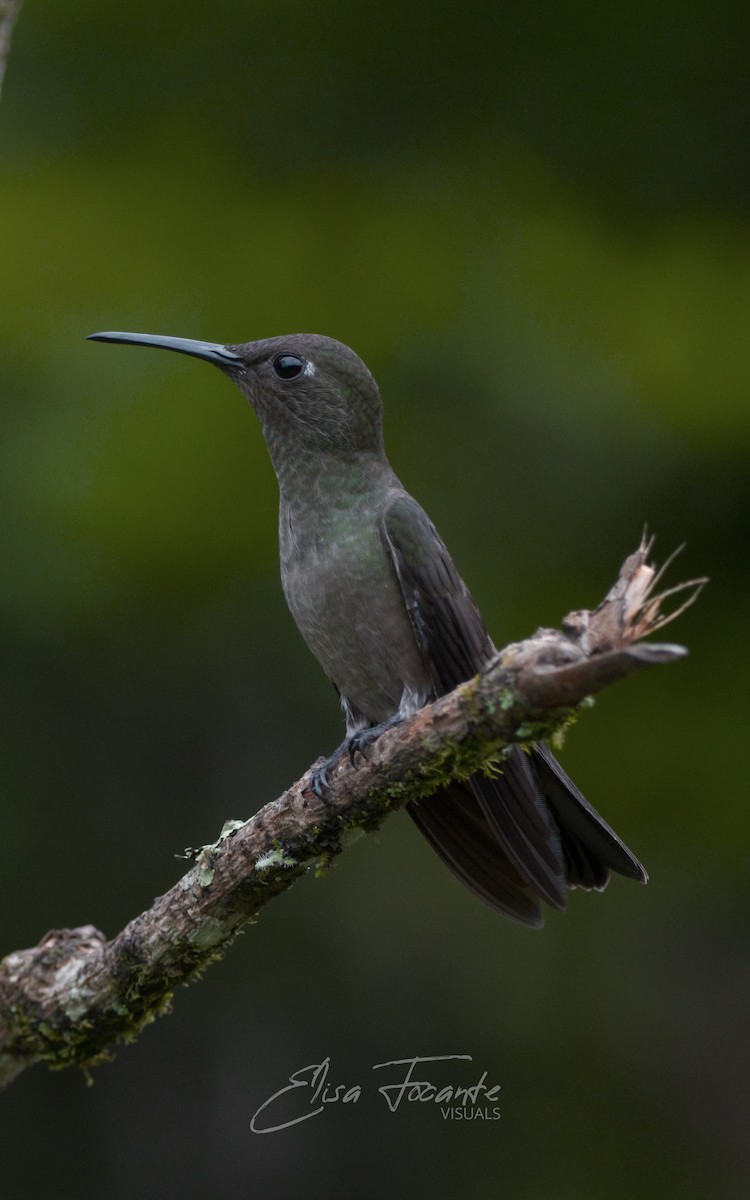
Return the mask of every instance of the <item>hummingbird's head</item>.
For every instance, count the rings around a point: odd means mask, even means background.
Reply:
[[[345,456],[382,452],[381,402],[376,383],[364,363],[350,348],[332,338],[309,334],[292,334],[241,344],[222,344],[158,335],[107,332],[90,335],[92,340],[151,346],[172,350],[210,361],[231,378],[249,400],[260,421],[277,471],[283,456],[314,452]]]
[[[249,400],[260,420],[268,440],[275,438],[307,447],[346,453],[382,449],[381,402],[376,383],[362,360],[347,346],[331,338],[309,334],[294,334],[226,347],[238,356],[239,364],[225,369]]]

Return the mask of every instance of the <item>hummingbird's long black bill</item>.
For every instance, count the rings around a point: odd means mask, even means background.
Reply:
[[[156,347],[174,351],[199,358],[221,367],[244,362],[240,356],[222,344],[171,336],[123,332],[111,332],[107,331],[88,335],[88,340]]]

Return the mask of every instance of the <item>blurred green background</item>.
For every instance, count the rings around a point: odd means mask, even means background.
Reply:
[[[93,922],[111,936],[182,874],[174,852],[213,840],[225,818],[248,816],[341,739],[338,702],[292,626],[278,585],[275,482],[253,413],[219,373],[188,359],[84,342],[95,329],[132,329],[234,342],[303,329],[348,341],[371,366],[385,398],[387,444],[395,468],[437,522],[500,644],[600,599],[646,524],[658,534],[657,558],[688,542],[670,578],[709,573],[711,588],[668,635],[690,646],[689,660],[607,691],[569,737],[563,764],[650,869],[648,889],[617,879],[604,895],[574,895],[540,934],[499,920],[456,884],[402,814],[343,856],[327,879],[300,881],[155,1025],[86,1084],[79,1073],[26,1072],[0,1100],[2,1196],[290,1196],[741,1197],[748,1195],[748,904],[746,774],[750,373],[746,5],[727,3],[474,5],[217,0],[214,4],[25,0],[0,102],[0,552],[1,952],[34,944],[50,928]],[[503,1087],[500,1121],[453,1124],[423,1108],[390,1114],[374,1091],[371,1065],[401,1056],[467,1053]],[[295,1070],[330,1055],[335,1081],[367,1085],[364,1101],[266,1138],[250,1133],[251,1114]]]

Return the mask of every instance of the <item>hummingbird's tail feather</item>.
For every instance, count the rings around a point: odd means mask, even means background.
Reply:
[[[501,773],[491,776],[478,773],[470,779],[470,786],[499,845],[526,884],[554,909],[564,910],[566,906],[566,880],[563,850],[558,826],[538,782],[529,756],[515,746],[502,764]]]
[[[648,876],[642,865],[602,817],[588,802],[554,757],[546,744],[540,743],[533,748],[530,757],[536,778],[560,830],[568,887],[601,890],[607,886],[611,870],[644,883],[648,882]]]
[[[477,774],[467,783],[455,782],[424,802],[407,804],[407,811],[440,857],[466,887],[492,908],[510,918],[539,928],[544,922],[538,899],[559,910],[565,909],[565,888],[605,889],[611,870],[646,883],[647,874],[633,854],[589,803],[559,765],[546,744],[540,743],[527,753],[516,747],[502,765],[502,773],[495,777]]]
[[[544,923],[540,907],[532,892],[500,849],[496,838],[485,818],[469,786],[456,781],[422,803],[410,802],[406,807],[408,813],[442,860],[465,886],[494,910],[509,918],[530,926],[541,927]]]

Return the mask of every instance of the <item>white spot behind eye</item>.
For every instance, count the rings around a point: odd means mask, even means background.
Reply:
[[[312,376],[316,373],[316,369],[315,364],[311,360],[307,360],[303,373],[307,376]]]

